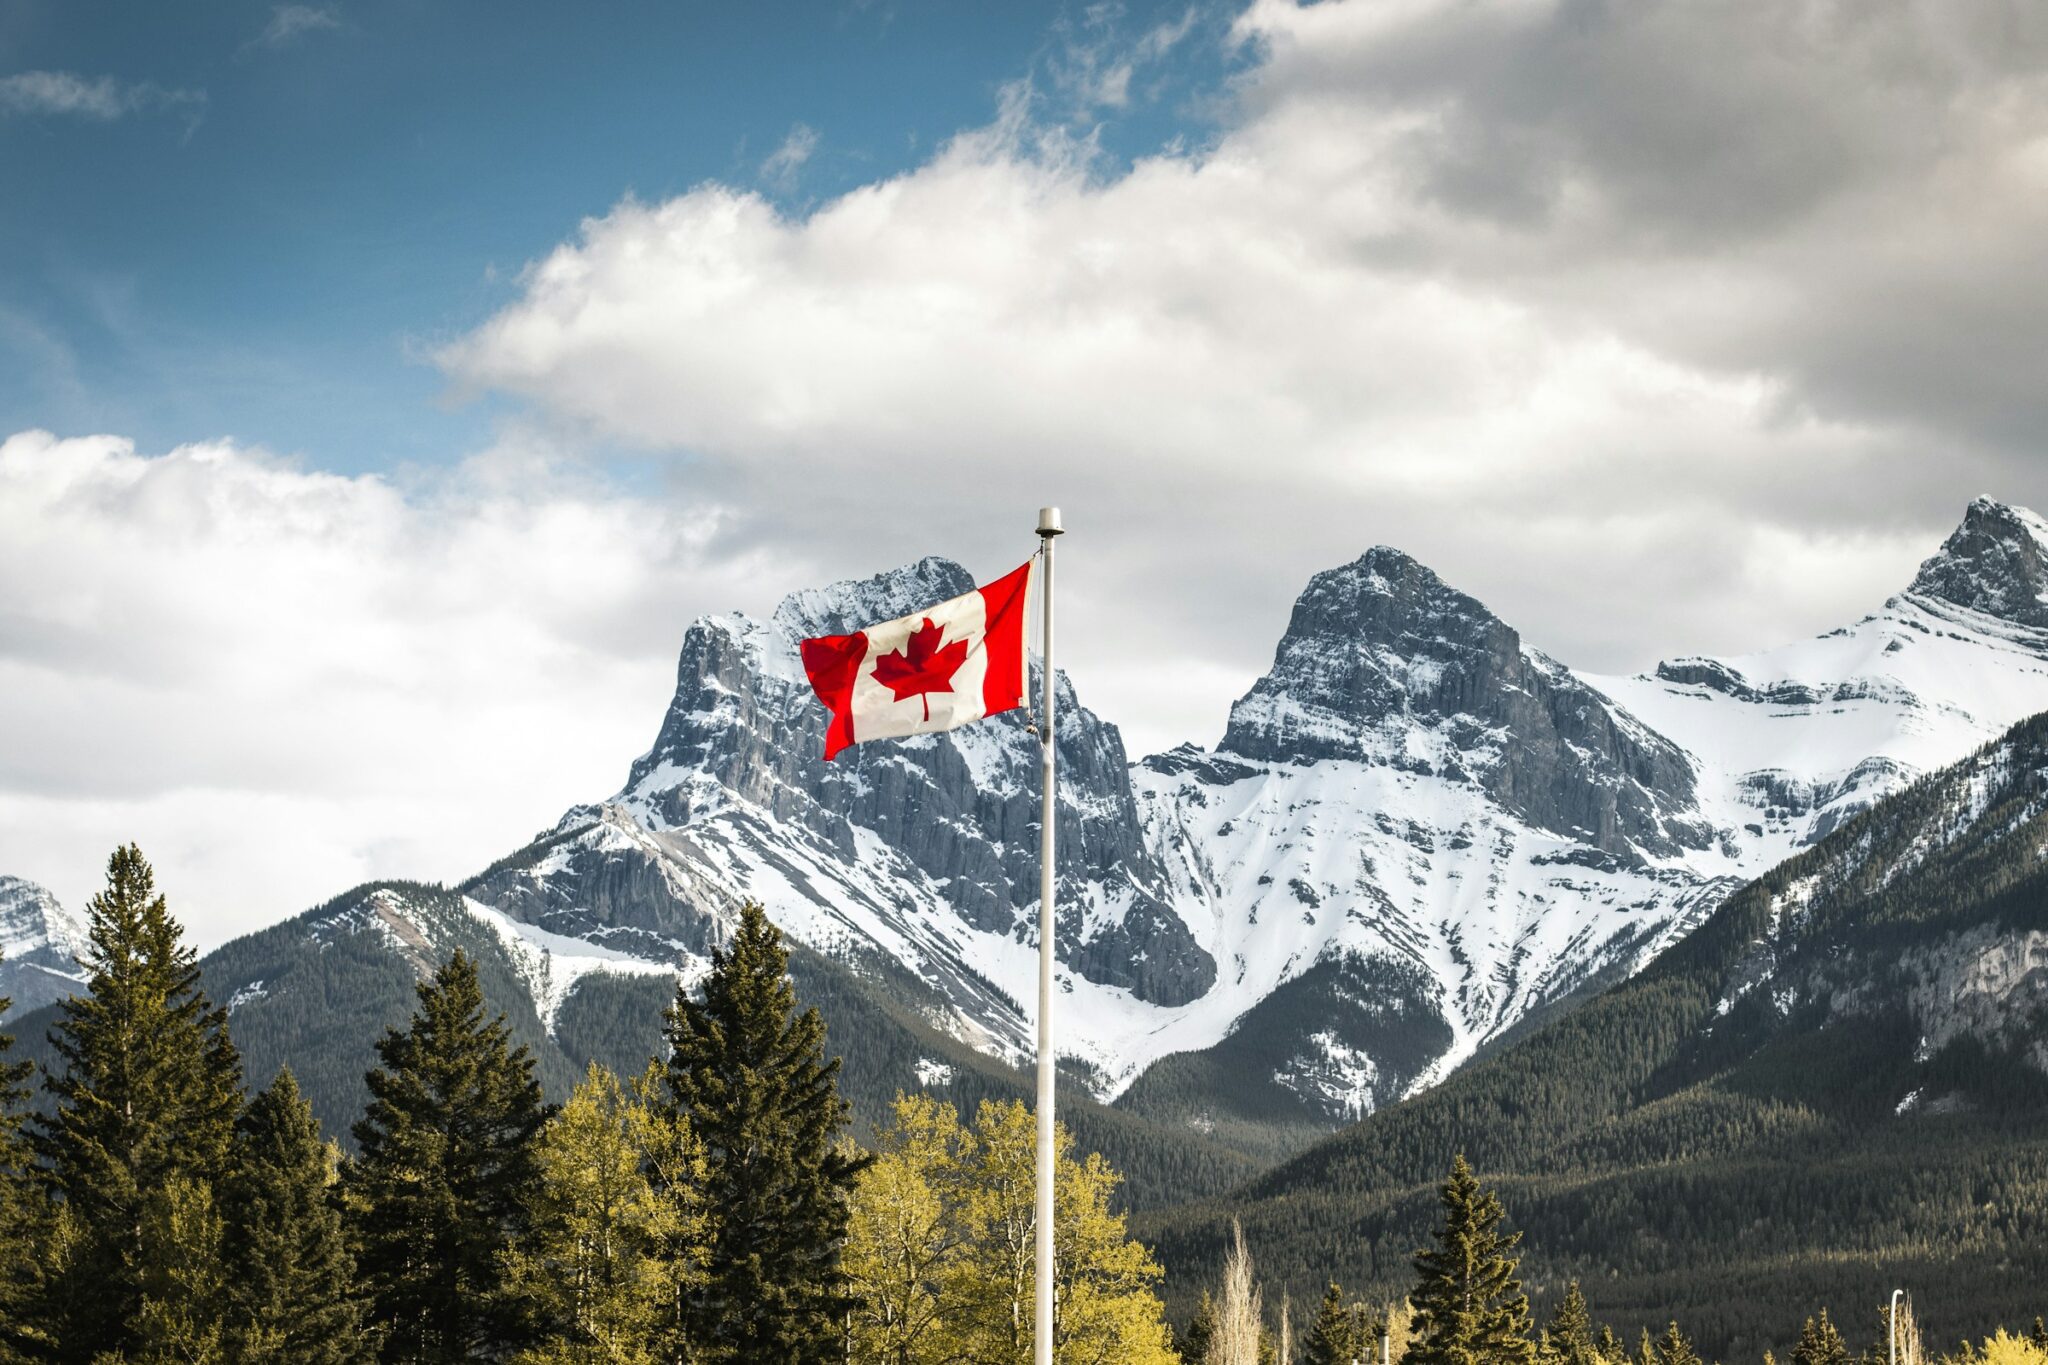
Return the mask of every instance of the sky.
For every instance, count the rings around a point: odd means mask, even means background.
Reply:
[[[419,3],[139,5],[16,0],[0,9],[0,866],[82,904],[116,842],[139,840],[201,946],[288,916],[375,875],[459,879],[619,782],[656,731],[686,624],[705,611],[769,612],[784,592],[938,553],[990,578],[1024,559],[1038,504],[1063,505],[1061,663],[1135,754],[1220,736],[1230,703],[1262,672],[1305,579],[1383,542],[1407,550],[1574,667],[1631,672],[1678,653],[1746,651],[1846,623],[1903,586],[1978,493],[2048,507],[2048,10],[2031,1],[1252,0],[1248,3]]]

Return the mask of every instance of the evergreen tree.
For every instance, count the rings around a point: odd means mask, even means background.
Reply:
[[[2042,1350],[2048,1351],[2048,1318],[2038,1314],[2034,1319],[2028,1338],[2033,1345]]]
[[[1643,1328],[1641,1332],[1638,1349],[1632,1359],[1632,1365],[1658,1365],[1656,1348],[1647,1329]]]
[[[376,1047],[382,1065],[365,1076],[373,1099],[353,1130],[362,1154],[345,1168],[344,1190],[358,1268],[386,1361],[429,1363],[504,1358],[532,1336],[523,1301],[506,1289],[505,1256],[524,1233],[540,1176],[535,1139],[548,1114],[527,1048],[512,1048],[503,1015],[488,1023],[474,963],[459,950],[418,992],[418,1008],[404,1031],[390,1030]]]
[[[1184,1365],[1204,1365],[1208,1358],[1216,1327],[1216,1307],[1210,1291],[1205,1288],[1201,1292],[1197,1305],[1187,1325],[1175,1338],[1175,1348]]]
[[[22,1129],[32,1063],[9,1061],[14,1039],[0,1032],[0,1365],[10,1365],[23,1359],[36,1337],[31,1323],[35,1289],[43,1258],[36,1253],[49,1235],[47,1206],[32,1180],[32,1155]],[[4,1019],[11,1006],[11,1000],[0,996],[0,1019]]]
[[[1615,1332],[1611,1325],[1602,1324],[1595,1345],[1595,1350],[1599,1360],[1619,1365],[1623,1362],[1626,1353],[1620,1338]]]
[[[1817,1320],[1809,1317],[1804,1324],[1792,1357],[1793,1365],[1849,1365],[1851,1354],[1842,1336],[1830,1319],[1828,1311],[1824,1306]]]
[[[223,1187],[227,1281],[226,1356],[239,1365],[286,1359],[301,1365],[349,1365],[372,1358],[355,1289],[353,1260],[347,1248],[340,1216],[329,1195],[336,1161],[290,1071],[282,1069],[270,1086],[253,1098],[237,1125],[233,1169]]]
[[[1578,1281],[1573,1280],[1552,1314],[1545,1333],[1545,1359],[1553,1365],[1601,1365],[1602,1357],[1600,1347],[1596,1344],[1590,1312]]]
[[[1329,1283],[1303,1343],[1303,1365],[1377,1365],[1376,1344],[1359,1331],[1363,1325],[1354,1305],[1347,1304],[1340,1286],[1334,1282]]]
[[[1671,1320],[1666,1333],[1657,1344],[1656,1354],[1658,1365],[1704,1365],[1692,1344],[1682,1333],[1676,1321]]]
[[[133,1326],[133,1343],[122,1358],[138,1365],[226,1365],[223,1342],[223,1310],[226,1276],[222,1258],[223,1226],[212,1188],[206,1181],[181,1175],[148,1192],[144,1201],[137,1275],[141,1295]]]
[[[667,1017],[669,1099],[674,1113],[688,1120],[706,1154],[705,1211],[709,1218],[706,1275],[687,1301],[692,1338],[714,1357],[813,1365],[840,1357],[846,1300],[840,1260],[848,1222],[847,1197],[862,1162],[840,1141],[849,1113],[835,1086],[839,1061],[824,1059],[824,1023],[814,1008],[798,1013],[795,993],[786,976],[787,951],[759,905],[748,902],[729,949],[715,950],[700,1002],[681,989]]]
[[[61,1360],[91,1361],[99,1353],[138,1349],[146,1262],[165,1253],[147,1237],[185,1236],[213,1217],[211,1185],[223,1175],[240,1098],[239,1061],[228,1035],[225,1012],[214,1008],[200,988],[197,962],[139,850],[131,843],[110,857],[106,887],[90,901],[87,993],[66,1000],[50,1037],[62,1068],[45,1078],[51,1112],[35,1119],[33,1140],[49,1190],[63,1203],[63,1221],[40,1314]],[[177,1319],[186,1309],[164,1301],[201,1268],[180,1267],[176,1276],[155,1278],[156,1315]]]
[[[1416,1310],[1419,1336],[1407,1355],[1412,1365],[1533,1365],[1534,1355],[1528,1302],[1515,1275],[1517,1260],[1510,1254],[1520,1241],[1520,1233],[1504,1235],[1498,1229],[1505,1212],[1497,1196],[1482,1187],[1461,1153],[1439,1192],[1444,1221],[1436,1232],[1437,1247],[1417,1252],[1414,1262],[1421,1278],[1411,1300]]]
[[[604,1362],[608,1365],[650,1365],[685,1353],[668,1354],[664,1331],[672,1305],[696,1278],[703,1227],[691,1206],[657,1191],[650,1173],[659,1168],[660,1119],[609,1071],[594,1062],[568,1102],[541,1132],[538,1149],[542,1178],[529,1204],[530,1234],[507,1260],[511,1287],[531,1304],[542,1331],[541,1341],[518,1358],[523,1362]],[[699,1168],[678,1185],[685,1190],[702,1181]]]

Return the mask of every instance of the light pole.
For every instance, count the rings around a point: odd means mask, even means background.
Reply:
[[[1895,1288],[1892,1292],[1888,1317],[1889,1340],[1888,1355],[1888,1365],[1898,1365],[1898,1324],[1897,1319],[1900,1300],[1904,1293],[1903,1289]]]

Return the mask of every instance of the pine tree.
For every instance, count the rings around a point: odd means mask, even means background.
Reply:
[[[687,1119],[706,1153],[705,1211],[709,1219],[706,1275],[687,1302],[692,1337],[710,1355],[748,1362],[772,1360],[814,1365],[840,1357],[846,1300],[840,1259],[847,1228],[847,1197],[862,1162],[840,1141],[849,1113],[835,1086],[840,1062],[824,1059],[825,1026],[815,1008],[798,1013],[795,993],[786,976],[787,951],[759,905],[748,902],[729,949],[715,950],[700,1002],[681,989],[667,1014],[668,1094],[674,1113]]]
[[[1632,1360],[1632,1365],[1658,1365],[1656,1348],[1646,1327],[1642,1329],[1638,1348]]]
[[[1332,1281],[1327,1287],[1303,1344],[1303,1365],[1377,1365],[1375,1342],[1360,1329],[1365,1325],[1355,1305],[1347,1304],[1340,1286]]]
[[[362,1154],[344,1170],[344,1191],[358,1269],[387,1362],[444,1362],[502,1358],[532,1336],[524,1305],[505,1285],[505,1256],[524,1233],[540,1176],[535,1139],[548,1114],[527,1048],[512,1048],[503,1015],[488,1023],[474,962],[459,950],[418,992],[418,1008],[404,1031],[391,1030],[376,1046],[382,1065],[365,1076],[373,1100],[353,1130]]]
[[[1850,1352],[1839,1331],[1831,1321],[1827,1309],[1823,1307],[1817,1320],[1811,1317],[1805,1321],[1792,1357],[1793,1365],[1849,1365]]]
[[[2041,1315],[2037,1315],[2028,1336],[2029,1341],[2038,1348],[2044,1351],[2048,1351],[2048,1319]]]
[[[692,1205],[657,1192],[652,1177],[664,1139],[658,1117],[612,1073],[594,1062],[570,1100],[542,1131],[537,1148],[542,1178],[529,1203],[530,1233],[507,1259],[510,1286],[530,1303],[543,1334],[539,1344],[517,1357],[522,1362],[605,1362],[609,1365],[649,1365],[668,1357],[663,1338],[671,1306],[698,1276],[703,1226]],[[686,1191],[701,1182],[701,1163],[677,1188]]]
[[[1546,1359],[1556,1365],[1602,1365],[1601,1348],[1596,1344],[1590,1312],[1578,1281],[1573,1280],[1554,1311],[1546,1329]]]
[[[1595,1350],[1599,1360],[1619,1365],[1623,1362],[1626,1353],[1620,1338],[1615,1332],[1611,1325],[1602,1324],[1595,1345]]]
[[[223,1187],[227,1281],[226,1355],[239,1365],[286,1359],[305,1365],[349,1365],[372,1358],[340,1216],[330,1197],[336,1160],[290,1070],[283,1070],[247,1107],[237,1126],[233,1169]]]
[[[1412,1365],[1533,1365],[1534,1355],[1528,1302],[1515,1275],[1517,1260],[1510,1254],[1520,1241],[1520,1233],[1502,1235],[1498,1229],[1505,1212],[1497,1196],[1483,1188],[1460,1153],[1439,1192],[1444,1221],[1436,1233],[1436,1248],[1418,1252],[1414,1260],[1421,1279],[1412,1296],[1420,1339],[1409,1348]]]
[[[1175,1338],[1175,1348],[1184,1365],[1204,1365],[1208,1358],[1216,1327],[1216,1310],[1213,1296],[1205,1287],[1201,1292],[1196,1308],[1187,1325]]]
[[[11,1035],[0,1032],[0,1365],[11,1365],[26,1358],[36,1336],[32,1323],[35,1290],[42,1268],[38,1250],[49,1236],[49,1210],[32,1178],[32,1155],[22,1129],[32,1063],[8,1061],[14,1041]],[[0,1019],[4,1019],[13,1002],[0,996]]]
[[[106,888],[90,901],[87,993],[65,1001],[51,1039],[62,1068],[45,1079],[52,1110],[34,1121],[33,1141],[50,1192],[63,1203],[63,1226],[40,1314],[62,1360],[89,1361],[100,1353],[138,1349],[146,1261],[163,1250],[145,1239],[191,1232],[225,1167],[240,1096],[240,1062],[229,1038],[225,1012],[214,1008],[200,988],[196,957],[154,886],[153,871],[131,844],[110,857]],[[185,1311],[162,1300],[185,1280],[157,1276],[158,1317]],[[152,1198],[171,1199],[183,1202],[148,1210]]]
[[[1704,1365],[1692,1344],[1682,1333],[1676,1321],[1671,1320],[1666,1333],[1657,1344],[1656,1357],[1659,1365]]]

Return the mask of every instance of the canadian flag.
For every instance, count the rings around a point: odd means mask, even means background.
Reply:
[[[993,583],[921,611],[847,635],[815,637],[801,641],[801,658],[813,689],[830,714],[823,756],[829,761],[849,745],[868,740],[947,730],[1024,705],[1026,686],[1025,650],[1028,594],[1033,565],[1029,562]]]

